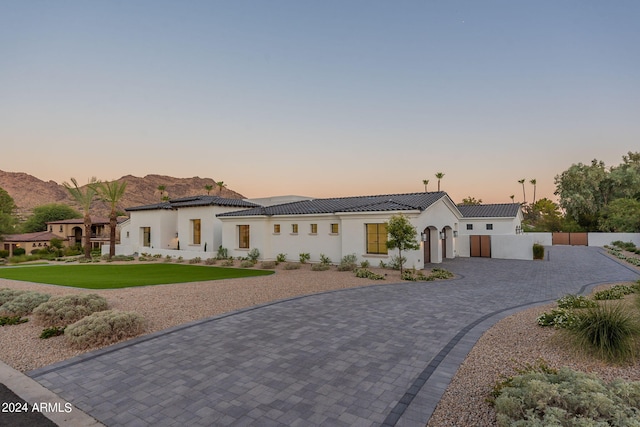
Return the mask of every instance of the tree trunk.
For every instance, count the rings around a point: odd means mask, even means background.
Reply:
[[[110,220],[110,240],[109,259],[110,259],[115,256],[116,231],[117,221],[117,212],[114,210],[111,211]]]
[[[87,213],[84,217],[85,236],[84,241],[84,251],[86,260],[91,258],[91,226],[92,224],[90,215]]]

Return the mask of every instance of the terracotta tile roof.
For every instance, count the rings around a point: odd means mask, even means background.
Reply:
[[[494,217],[494,218],[503,217],[516,217],[521,207],[519,203],[507,203],[503,204],[495,204],[473,205],[459,205],[458,208],[465,218]]]
[[[408,210],[415,210],[422,211],[440,199],[449,196],[444,192],[414,193],[348,197],[306,200],[270,206],[219,214],[218,217],[244,216],[267,215],[296,215],[347,212],[370,212]]]
[[[54,221],[47,222],[47,224],[84,224],[84,219],[82,218],[77,218],[73,219],[70,219]],[[92,224],[109,224],[109,221],[110,222],[108,218],[100,217],[95,217],[91,216]]]
[[[38,232],[19,234],[4,235],[3,241],[9,243],[32,242],[45,241],[49,241],[53,238],[64,240],[66,239],[47,231],[41,231],[43,232]]]

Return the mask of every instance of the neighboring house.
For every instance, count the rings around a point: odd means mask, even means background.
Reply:
[[[368,261],[376,267],[381,261],[388,264],[397,251],[389,251],[386,246],[388,235],[385,223],[395,214],[404,214],[420,234],[416,236],[421,242],[422,250],[402,253],[407,259],[406,265],[421,268],[428,262],[439,263],[445,258],[456,257],[454,238],[462,215],[445,192],[417,193],[351,197],[306,200],[216,215],[223,223],[223,243],[232,256],[246,256],[250,249],[258,248],[263,259],[275,259],[279,253],[287,254],[288,259],[297,261],[300,253],[309,253],[312,261],[319,261],[321,253],[338,263],[344,255],[355,254],[359,261]]]
[[[147,253],[182,256],[186,258],[201,257],[212,257],[211,252],[215,253],[222,244],[221,222],[216,218],[216,214],[250,208],[258,205],[241,199],[229,199],[216,196],[193,196],[170,200],[156,204],[134,207],[125,210],[130,213],[130,218],[120,225],[121,244],[116,251],[120,254]]]
[[[78,218],[76,219],[71,219],[46,222],[48,231],[56,235],[56,237],[67,241],[69,246],[84,245],[84,218]],[[92,217],[91,234],[91,245],[92,249],[99,249],[105,245],[109,246],[110,238],[110,221],[108,218]],[[118,237],[116,233],[116,242],[118,242]]]
[[[515,236],[520,229],[522,214],[519,204],[468,206],[456,206],[445,192],[414,193],[318,199],[297,196],[284,196],[251,200],[227,199],[215,196],[198,196],[176,199],[157,204],[128,208],[130,219],[121,224],[121,243],[117,248],[117,254],[147,253],[182,257],[186,259],[197,257],[206,258],[213,257],[220,246],[225,247],[231,257],[245,257],[251,249],[258,249],[262,260],[274,260],[280,254],[287,254],[287,259],[297,262],[300,253],[310,253],[312,263],[319,261],[321,253],[337,264],[345,255],[355,254],[359,261],[368,261],[374,267],[382,261],[387,265],[398,252],[387,250],[386,243],[388,236],[385,223],[395,214],[404,214],[418,231],[416,237],[420,242],[421,250],[403,252],[408,267],[423,268],[426,263],[440,263],[444,259],[470,255],[472,236]]]
[[[38,250],[49,247],[51,239],[56,238],[62,239],[59,235],[47,231],[19,234],[5,235],[2,241],[2,249],[9,251],[9,256],[13,256],[13,253],[16,248],[21,248],[25,250],[26,254],[30,254],[33,250]]]

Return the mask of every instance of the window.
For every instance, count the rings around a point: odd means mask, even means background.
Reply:
[[[317,224],[310,224],[310,233],[313,234],[317,234]]]
[[[143,246],[148,247],[150,247],[151,246],[150,241],[150,227],[142,227]]]
[[[293,234],[297,234],[298,232],[298,224],[292,224],[292,232]]]
[[[486,230],[493,230],[493,224],[486,224]]]
[[[467,230],[473,230],[473,224],[467,224],[466,227]]]
[[[249,225],[238,225],[239,240],[239,244],[238,247],[244,249],[248,249],[249,247],[250,234],[249,231]]]
[[[275,234],[279,234],[280,232],[280,224],[274,224],[274,229],[273,231]]]
[[[331,233],[334,234],[338,234],[339,232],[339,228],[337,223],[333,223],[332,225],[331,223]]]
[[[52,232],[52,225],[50,225],[49,228],[49,232]]]
[[[192,221],[191,219],[192,227],[192,244],[197,245],[201,244],[201,220],[199,219],[193,219]]]
[[[380,224],[366,224],[366,234],[367,240],[366,245],[367,249],[367,253],[372,254],[387,254],[388,250],[386,246],[387,238],[388,234],[385,222]]]

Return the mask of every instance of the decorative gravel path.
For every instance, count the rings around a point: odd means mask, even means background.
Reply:
[[[451,281],[369,286],[314,295],[242,310],[145,336],[30,372],[30,376],[108,426],[161,425],[289,425],[391,425],[424,426],[465,356],[483,333],[498,320],[531,305],[547,302],[567,293],[583,292],[601,283],[636,280],[638,273],[605,256],[599,249],[582,247],[551,247],[549,261],[525,261],[461,258],[445,262],[444,267],[460,275]]]

